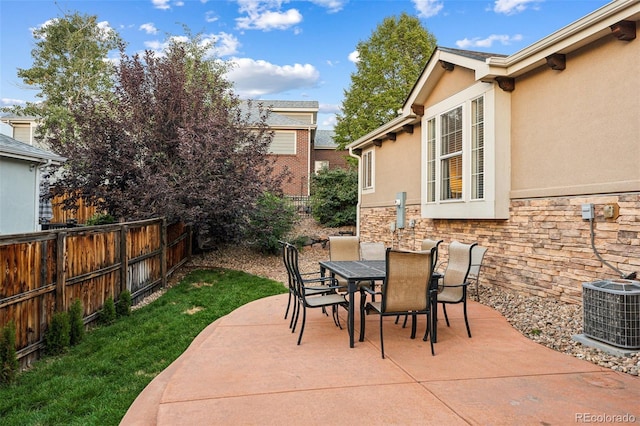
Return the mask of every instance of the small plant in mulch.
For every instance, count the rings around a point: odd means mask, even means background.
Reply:
[[[19,368],[19,364],[16,351],[16,338],[15,323],[11,321],[0,329],[0,385],[7,385],[13,383],[16,379]]]

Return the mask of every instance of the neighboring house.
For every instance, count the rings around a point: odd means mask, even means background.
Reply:
[[[5,135],[0,135],[0,234],[13,234],[39,231],[40,189],[43,169],[49,166],[60,166],[66,159],[50,152],[24,143]]]
[[[35,137],[37,126],[38,126],[37,117],[31,116],[23,116],[10,113],[11,114],[6,114],[0,117],[0,122],[7,124],[11,127],[11,132],[10,136],[19,141],[29,145],[44,148]]]
[[[322,167],[346,167],[346,158],[348,154],[346,150],[336,151],[336,145],[333,141],[333,131],[317,130],[317,115],[319,107],[318,101],[253,100],[252,105],[255,110],[260,103],[264,108],[269,107],[272,111],[267,120],[267,125],[275,134],[269,150],[270,155],[275,156],[275,170],[277,174],[286,168],[291,174],[290,179],[283,184],[283,192],[287,195],[309,195],[309,186],[312,173]]]
[[[558,297],[563,300],[581,303],[582,283],[625,276],[640,269],[640,41],[637,37],[640,1],[617,0],[511,56],[504,56],[439,47],[434,51],[397,118],[348,145],[351,155],[359,157],[359,187],[358,232],[363,241],[382,241],[400,248],[418,249],[423,238],[444,239],[442,259],[446,259],[446,245],[453,240],[478,243],[489,248],[483,268],[483,281],[529,294]],[[582,208],[594,205],[594,222],[582,218]],[[611,268],[597,258],[600,254]]]

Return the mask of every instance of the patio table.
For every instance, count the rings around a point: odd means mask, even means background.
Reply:
[[[348,305],[348,314],[347,325],[349,336],[349,344],[352,349],[354,346],[354,305],[358,282],[365,281],[383,281],[386,275],[386,262],[383,260],[362,260],[358,261],[319,261],[321,275],[324,276],[328,271],[333,276],[337,275],[347,280]],[[436,339],[436,323],[437,315],[436,311],[437,305],[437,296],[434,291],[431,299],[432,323],[433,329],[431,333],[431,338],[435,343]],[[442,276],[434,271],[431,286],[437,286],[437,281]],[[364,340],[363,330],[361,325],[359,342]],[[361,324],[364,320],[364,312],[361,308],[360,313]]]

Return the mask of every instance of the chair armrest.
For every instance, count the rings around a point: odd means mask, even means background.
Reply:
[[[366,292],[371,295],[382,295],[382,292],[380,291],[376,291],[368,286],[366,285],[362,285],[360,288]]]
[[[441,288],[448,287],[452,288],[457,287],[465,287],[472,284],[472,283],[468,281],[461,284],[449,285],[440,285],[437,287]]]
[[[333,277],[327,276],[325,277],[319,277],[307,279],[303,279],[303,285],[309,283],[323,283],[328,281],[332,284],[329,285],[337,285],[338,281]]]

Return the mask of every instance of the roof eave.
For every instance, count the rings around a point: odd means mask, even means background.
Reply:
[[[350,151],[357,148],[362,148],[372,144],[374,140],[382,138],[389,133],[399,132],[403,126],[410,124],[414,124],[419,121],[419,116],[413,114],[405,115],[403,114],[371,132],[346,146]]]
[[[500,76],[516,77],[525,73],[546,63],[546,57],[556,53],[567,54],[611,33],[611,26],[622,20],[629,19],[630,15],[633,20],[640,19],[640,2],[636,0],[621,0],[608,4],[577,21],[561,29],[530,46],[512,55],[505,57],[491,57],[486,60],[486,69],[481,73],[477,73],[478,80],[488,80]]]

